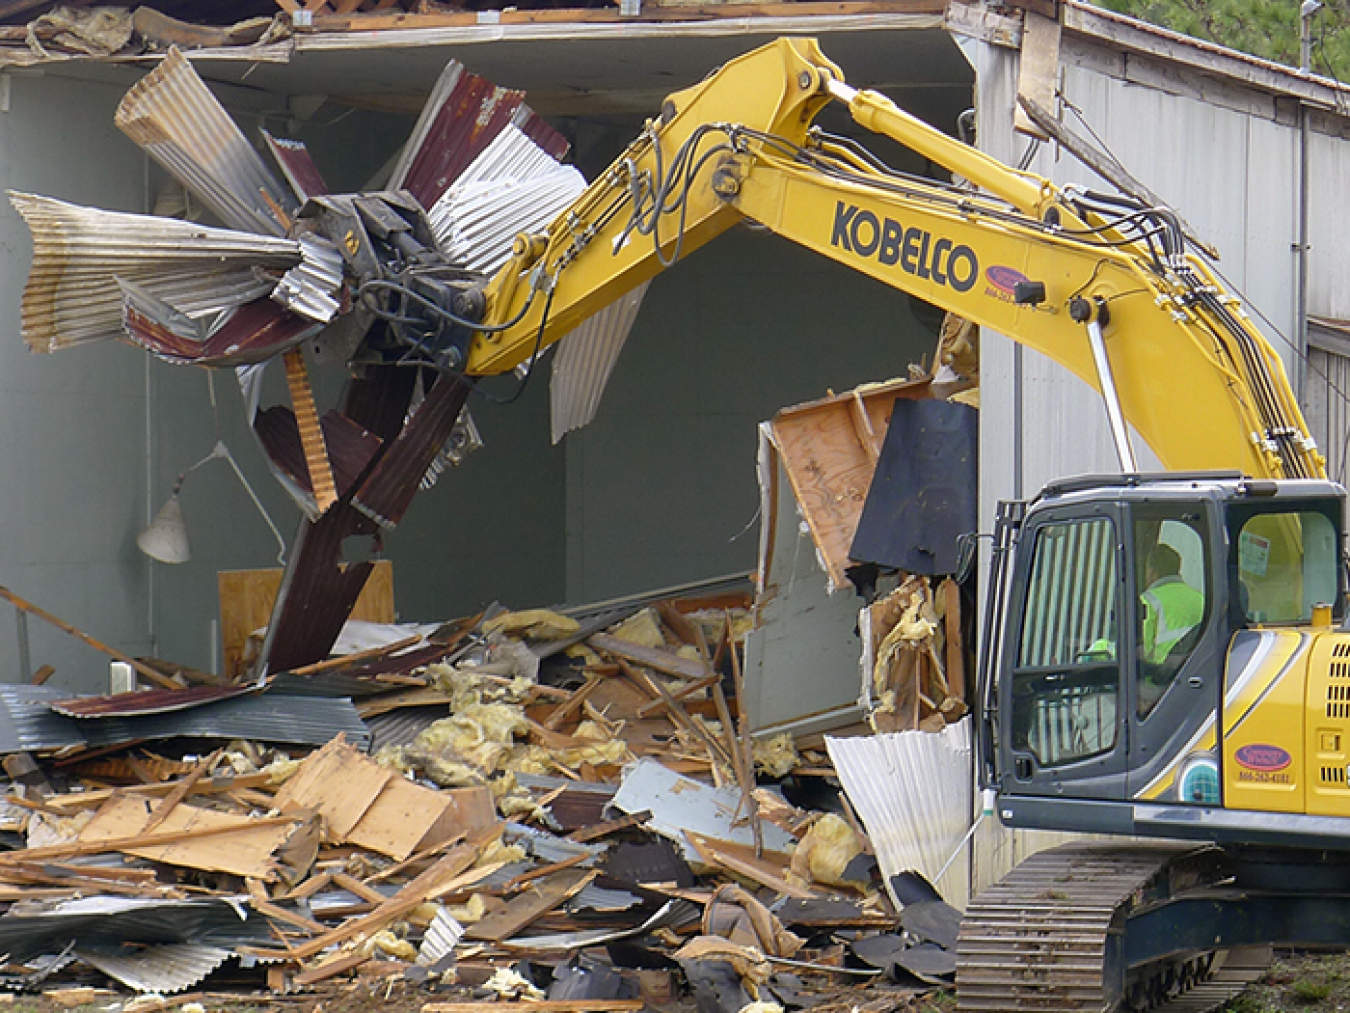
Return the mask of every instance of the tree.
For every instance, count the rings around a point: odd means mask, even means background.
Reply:
[[[1097,5],[1185,34],[1215,42],[1233,49],[1296,67],[1300,58],[1300,0],[1093,0]],[[1312,18],[1312,72],[1342,80],[1350,80],[1350,0],[1327,0],[1326,5]]]

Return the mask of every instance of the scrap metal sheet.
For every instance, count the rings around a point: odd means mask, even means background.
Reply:
[[[284,235],[287,227],[278,211],[288,216],[297,206],[181,52],[174,47],[160,65],[135,84],[120,102],[114,122],[120,129],[203,202],[225,225],[248,232],[278,236]]]
[[[850,802],[865,827],[888,886],[893,876],[914,869],[930,879],[947,900],[959,907],[964,905],[965,869],[959,862],[940,881],[937,877],[961,843],[970,825],[972,802],[970,719],[966,718],[937,733],[910,731],[863,737],[825,738],[828,752]]]
[[[297,697],[266,693],[225,700],[184,711],[81,721],[80,728],[91,747],[113,746],[136,741],[183,737],[188,738],[236,739],[322,746],[341,732],[354,745],[364,749],[371,736],[350,700],[318,697]]]
[[[214,946],[182,943],[110,951],[79,949],[76,954],[80,960],[137,992],[167,995],[183,991],[199,983],[233,956],[233,950]]]
[[[700,861],[699,856],[684,836],[686,831],[720,840],[749,845],[755,844],[750,822],[745,818],[739,788],[716,788],[676,773],[655,760],[643,759],[625,768],[622,783],[611,802],[614,808],[629,814],[649,810],[653,815],[645,825],[650,829],[673,841],[681,847],[687,860]],[[763,847],[776,851],[789,851],[796,839],[775,824],[763,822]]]
[[[288,269],[301,261],[300,245],[292,240],[245,234],[172,219],[86,208],[39,196],[9,190],[10,201],[26,222],[33,236],[34,256],[22,302],[23,336],[32,350],[46,352],[88,342],[123,336],[123,293],[118,279],[136,285],[193,320],[268,296],[276,282],[256,272],[255,267]]]

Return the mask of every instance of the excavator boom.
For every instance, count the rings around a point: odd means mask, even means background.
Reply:
[[[812,40],[783,39],[734,60],[691,89],[671,95],[640,136],[543,235],[519,237],[514,256],[487,285],[484,327],[469,349],[467,372],[485,376],[511,369],[629,290],[742,220],[754,221],[795,242],[1046,354],[1109,397],[1169,470],[1233,469],[1259,477],[1321,477],[1324,465],[1290,390],[1280,358],[1203,263],[1188,252],[1174,215],[1113,197],[1060,190],[1044,179],[1010,169],[909,115],[881,94],[851,89]],[[904,145],[965,181],[955,186],[893,172],[853,142],[820,134],[811,121],[831,101],[844,103],[858,124]],[[1128,454],[1123,421],[1116,419],[1118,447]],[[1188,422],[1196,416],[1210,421],[1202,431]]]

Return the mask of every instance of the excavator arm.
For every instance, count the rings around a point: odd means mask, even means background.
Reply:
[[[813,40],[783,39],[732,61],[693,88],[673,94],[639,137],[542,235],[518,237],[511,260],[487,283],[485,315],[466,359],[469,375],[490,375],[508,370],[557,340],[604,306],[743,219],[757,222],[782,236],[1045,354],[1104,393],[1124,464],[1131,463],[1123,415],[1170,470],[1233,469],[1269,478],[1322,476],[1324,462],[1306,428],[1279,358],[1202,261],[1187,252],[1179,224],[1170,212],[1114,197],[1057,188],[1042,178],[1013,170],[903,112],[881,94],[850,89]],[[854,142],[821,134],[811,122],[829,102],[842,102],[859,125],[903,144],[966,182],[956,187],[894,172]]]

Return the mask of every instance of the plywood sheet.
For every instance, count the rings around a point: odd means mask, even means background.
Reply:
[[[208,831],[209,835],[157,846],[121,849],[128,854],[167,864],[207,871],[222,872],[269,881],[277,879],[279,867],[275,854],[285,847],[296,829],[296,825],[258,824],[246,817],[179,804],[155,830],[156,835]],[[150,805],[147,799],[115,795],[104,805],[80,834],[80,842],[124,839],[139,834],[149,820]]]
[[[496,819],[490,788],[482,787],[437,791],[419,786],[401,777],[395,776],[389,780],[373,803],[346,836],[347,842],[401,861],[415,852],[444,843],[456,835],[491,825]]]
[[[896,399],[928,397],[929,383],[926,379],[866,385],[848,393],[781,410],[770,423],[774,443],[795,498],[809,526],[814,543],[824,559],[832,587],[844,586],[849,552]]]
[[[218,574],[218,581],[224,673],[232,677],[242,675],[245,668],[244,657],[248,637],[253,631],[268,625],[284,571],[280,568],[263,569],[223,571]],[[388,559],[376,562],[349,618],[368,622],[391,623],[396,620],[393,591],[392,564]]]
[[[365,757],[339,737],[305,759],[295,773],[282,787],[276,797],[276,806],[282,813],[298,809],[318,811],[324,821],[326,838],[333,843],[342,843],[361,820],[396,774]]]

